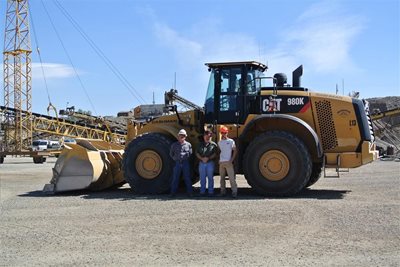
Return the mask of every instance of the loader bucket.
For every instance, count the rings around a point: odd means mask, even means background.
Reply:
[[[59,156],[53,168],[53,176],[49,184],[46,184],[43,191],[47,193],[53,193],[67,191],[87,189],[97,191],[112,187],[122,185],[125,181],[121,168],[123,151],[123,146],[118,145],[99,140],[77,139],[77,144],[72,144],[66,145],[64,149]]]

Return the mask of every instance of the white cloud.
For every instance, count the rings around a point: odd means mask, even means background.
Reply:
[[[176,31],[171,28],[168,25],[157,22],[154,25],[155,33],[159,40],[165,45],[175,50],[175,54],[179,60],[190,59],[194,59],[200,57],[203,48],[200,43],[185,37],[181,35]],[[186,61],[185,64],[186,66]]]
[[[298,61],[307,62],[315,71],[322,72],[330,72],[342,69],[357,69],[350,55],[352,44],[357,36],[363,30],[364,19],[355,15],[349,15],[338,7],[336,3],[328,2],[322,2],[317,4],[313,5],[300,15],[295,24],[289,31],[285,33],[281,47],[287,51],[291,51],[291,56]]]
[[[43,79],[43,73],[44,71],[45,75],[45,79],[57,79],[68,78],[76,75],[75,71],[74,70],[71,66],[63,64],[53,63],[42,63],[44,64],[36,63],[32,63],[32,75],[33,79]],[[82,74],[79,71],[78,74]],[[43,72],[42,71],[42,65],[43,67]]]
[[[318,18],[322,19],[326,17],[332,16],[332,13],[340,13],[340,7],[338,2],[328,1],[321,1],[310,6],[299,16],[297,20],[300,21],[306,21],[310,19],[314,19],[318,17]]]
[[[340,8],[340,4],[336,2],[325,1],[309,6],[294,22],[292,27],[285,31],[275,48],[271,48],[267,53],[260,54],[258,41],[253,37],[240,32],[230,33],[223,30],[220,21],[209,19],[192,26],[185,34],[177,31],[165,24],[159,22],[153,13],[151,17],[154,22],[156,35],[162,44],[172,49],[180,64],[184,66],[194,66],[200,62],[219,61],[251,60],[256,59],[263,61],[267,61],[274,71],[290,71],[302,62],[306,62],[309,69],[318,72],[334,72],[338,70],[356,70],[357,68],[351,57],[352,44],[363,28],[364,19],[356,15],[348,14]]]
[[[258,45],[256,40],[252,37],[242,33],[231,33],[220,30],[219,21],[210,19],[200,22],[192,27],[185,35],[158,21],[154,22],[155,33],[160,41],[160,43],[173,49],[180,63],[186,66],[190,63],[199,64],[199,62],[220,61],[251,60],[258,56]]]

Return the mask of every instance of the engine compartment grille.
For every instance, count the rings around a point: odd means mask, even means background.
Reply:
[[[322,141],[322,145],[324,150],[328,150],[336,148],[338,144],[335,128],[334,120],[333,119],[331,103],[325,100],[315,102],[319,128]]]

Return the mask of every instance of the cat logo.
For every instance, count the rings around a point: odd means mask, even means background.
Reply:
[[[281,103],[282,99],[272,98],[274,97],[270,96],[269,99],[264,99],[262,103],[262,108],[263,112],[269,112],[280,111],[281,105]]]

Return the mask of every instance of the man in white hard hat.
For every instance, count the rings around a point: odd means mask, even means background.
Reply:
[[[171,185],[170,197],[174,197],[177,192],[181,173],[183,172],[184,181],[185,183],[187,192],[190,197],[193,195],[192,182],[190,176],[190,167],[189,160],[192,153],[192,147],[190,143],[186,141],[187,134],[185,130],[181,129],[178,134],[178,141],[172,144],[170,150],[170,155],[175,162],[175,166],[173,170],[173,177]]]

